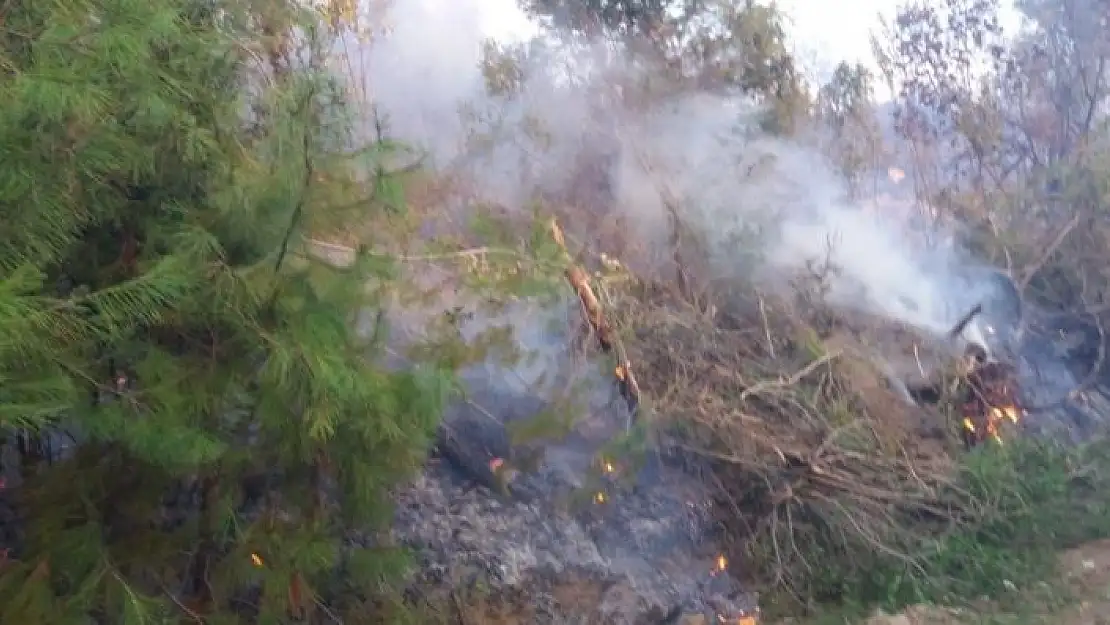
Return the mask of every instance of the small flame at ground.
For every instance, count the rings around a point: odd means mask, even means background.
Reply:
[[[962,427],[980,441],[990,438],[999,443],[1003,442],[1001,435],[1001,428],[1006,421],[1017,425],[1021,416],[1020,410],[1013,405],[998,407],[992,407],[986,416],[984,429],[982,433],[970,417],[965,417],[962,422]]]
[[[601,504],[605,503],[607,499],[604,493],[600,492],[596,492],[592,500],[597,504]]]
[[[728,561],[726,557],[722,554],[717,556],[714,562],[713,574],[717,574],[722,573],[726,571],[728,566]]]
[[[250,556],[251,561],[253,566],[258,567],[262,567],[264,563],[261,557],[256,553],[252,553]]]
[[[990,417],[992,421],[997,422],[997,421],[1008,420],[1013,423],[1017,423],[1019,420],[1019,414],[1017,408],[1011,405],[1011,406],[1000,407],[992,408]]]

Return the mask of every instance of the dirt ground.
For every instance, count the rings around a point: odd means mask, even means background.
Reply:
[[[1042,593],[1032,592],[1026,605],[1016,606],[991,605],[979,610],[957,610],[925,606],[915,606],[898,615],[874,615],[864,625],[962,625],[971,623],[1002,625],[1110,625],[1110,539],[1090,543],[1065,553],[1061,557],[1060,578],[1058,587]]]
[[[1076,594],[1077,602],[1065,609],[1056,617],[1055,622],[1064,625],[1110,625],[1110,540],[1102,540],[1067,553],[1063,558],[1063,569],[1068,587]]]

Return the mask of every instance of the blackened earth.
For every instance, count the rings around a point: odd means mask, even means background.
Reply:
[[[494,595],[527,593],[531,623],[598,623],[630,625],[665,623],[687,614],[703,614],[711,618],[755,612],[755,597],[743,592],[731,574],[715,570],[718,552],[708,489],[686,467],[652,453],[634,476],[590,481],[587,468],[598,459],[590,437],[576,435],[546,447],[539,463],[515,475],[504,491],[486,469],[490,458],[512,456],[503,422],[487,411],[463,406],[453,411],[445,423],[454,454],[439,453],[414,482],[398,493],[393,539],[415,551],[419,564],[413,586],[423,597],[437,589],[448,594],[467,587],[482,587]],[[540,408],[534,398],[497,397],[498,413],[511,421]],[[593,500],[601,492],[604,502]]]

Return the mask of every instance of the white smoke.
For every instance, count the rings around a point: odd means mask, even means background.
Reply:
[[[399,0],[390,10],[391,34],[368,45],[345,41],[344,51],[394,137],[426,149],[435,165],[466,176],[487,200],[522,209],[536,193],[572,186],[576,162],[583,152],[618,155],[607,164],[616,209],[627,218],[636,239],[646,247],[664,247],[666,235],[665,195],[676,197],[686,219],[710,245],[717,274],[745,274],[769,284],[784,283],[811,263],[828,260],[837,268],[830,295],[833,301],[906,322],[928,332],[942,334],[974,301],[966,283],[955,276],[967,259],[950,246],[924,247],[922,236],[908,228],[902,216],[849,203],[841,180],[815,147],[762,134],[758,129],[759,106],[740,98],[691,91],[643,103],[630,96],[650,71],[615,53],[612,45],[533,41],[523,69],[526,80],[518,93],[511,98],[489,96],[479,64],[490,22],[527,23],[512,0]]]

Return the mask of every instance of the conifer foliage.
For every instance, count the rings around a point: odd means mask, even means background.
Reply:
[[[384,488],[418,464],[438,418],[445,380],[439,374],[386,371],[374,364],[375,338],[362,338],[353,330],[359,315],[372,310],[391,279],[388,259],[364,251],[351,267],[335,268],[304,253],[308,229],[342,222],[347,213],[379,210],[365,161],[385,148],[358,151],[360,176],[353,157],[338,150],[351,144],[338,86],[322,68],[316,12],[279,2],[252,4],[203,0],[11,0],[0,7],[0,426],[15,453],[7,454],[2,502],[7,549],[0,568],[0,624],[322,622],[335,618],[336,570],[348,587],[369,588],[352,576],[361,571],[378,579],[395,559],[380,551],[352,550],[340,542],[345,532],[385,518]]]

